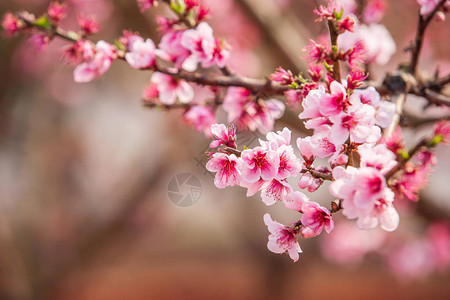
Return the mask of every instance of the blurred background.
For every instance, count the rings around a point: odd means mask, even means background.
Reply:
[[[0,39],[0,299],[310,299],[378,299],[450,299],[449,252],[449,150],[443,147],[437,149],[439,163],[418,203],[398,203],[402,222],[397,232],[390,234],[376,230],[365,232],[358,231],[354,223],[338,216],[336,229],[328,236],[300,241],[303,252],[296,264],[285,255],[275,255],[266,249],[268,233],[263,221],[263,213],[270,212],[274,219],[286,224],[299,217],[280,206],[266,207],[258,195],[246,199],[244,189],[235,187],[219,190],[213,185],[213,176],[204,170],[205,155],[210,140],[181,123],[181,111],[158,111],[142,108],[142,92],[151,74],[130,69],[125,63],[117,62],[105,76],[89,84],[74,84],[71,67],[60,62],[62,41],[54,40],[44,53],[36,53],[26,38]],[[297,73],[305,68],[301,50],[309,40],[327,32],[322,23],[314,23],[316,16],[311,13],[317,1],[299,0],[206,0],[212,11],[211,23],[217,36],[225,37],[233,48],[231,65],[242,74],[263,78],[280,65]],[[140,14],[135,0],[68,0],[72,13],[61,25],[66,28],[76,28],[75,16],[81,13],[97,15],[103,30],[92,39],[112,41],[125,29],[136,31],[157,41],[155,15],[169,13],[162,7]],[[398,52],[385,66],[371,66],[371,76],[380,80],[384,71],[394,71],[399,63],[409,58],[402,50],[408,46],[415,33],[418,6],[415,0],[385,1],[388,6],[383,22],[396,41]],[[428,31],[420,66],[431,73],[438,64],[443,75],[450,71],[449,51],[450,21],[434,22]],[[197,201],[184,208],[169,198],[169,182],[180,172],[196,176],[201,187]],[[0,13],[25,9],[36,14],[44,13],[49,0],[1,0]],[[295,111],[286,114],[277,124],[276,130],[289,125],[295,139],[303,135]],[[325,184],[311,197],[326,206],[331,199]],[[257,144],[258,133],[242,132],[240,143],[250,146]],[[430,247],[440,248],[442,259],[437,263],[429,254]],[[421,127],[417,134],[408,134],[411,143],[430,129]],[[410,101],[419,105],[421,100],[411,97]]]

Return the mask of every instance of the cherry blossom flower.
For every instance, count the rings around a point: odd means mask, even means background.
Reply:
[[[299,180],[298,183],[299,188],[304,189],[305,189],[309,192],[313,192],[317,190],[321,185],[323,182],[323,180],[322,179],[313,177],[310,173],[306,173],[302,175]]]
[[[307,196],[301,192],[297,191],[289,193],[283,197],[283,202],[286,208],[296,211],[300,212],[304,211],[302,209],[304,203],[308,202],[309,200]]]
[[[272,180],[264,183],[261,187],[261,196],[263,203],[264,203],[269,206],[274,204],[277,202],[282,200],[284,196],[291,192],[292,192],[292,187],[288,184],[286,180],[282,180],[274,179]]]
[[[440,141],[438,142],[441,142],[445,144],[448,144],[450,141],[450,121],[443,120],[438,122],[437,123],[434,130],[434,134],[435,138],[437,136]]]
[[[247,181],[251,183],[257,182],[260,178],[266,181],[274,179],[278,172],[280,162],[279,157],[275,151],[265,149],[261,147],[255,147],[255,148],[242,151],[241,157],[243,162],[242,177]]]
[[[232,186],[240,184],[241,176],[240,170],[241,166],[240,160],[233,154],[229,155],[222,153],[215,153],[211,159],[206,165],[207,170],[211,172],[216,172],[214,183],[216,187],[221,189],[227,186]]]
[[[334,116],[342,112],[348,105],[346,89],[342,84],[336,81],[332,81],[330,85],[330,94],[326,94],[326,96],[321,99],[319,107],[320,112],[322,115],[327,117]]]
[[[93,17],[89,16],[80,15],[77,19],[77,22],[80,28],[85,35],[91,35],[96,33],[100,31],[100,26],[98,22]]]
[[[67,6],[58,2],[52,2],[49,6],[47,11],[48,15],[55,24],[57,24],[63,19],[67,16]]]
[[[305,164],[308,165],[312,165],[316,157],[313,153],[314,149],[313,150],[313,145],[311,141],[312,137],[308,136],[304,138],[298,138],[297,141],[297,146],[299,149],[303,159],[305,160]]]
[[[396,156],[393,152],[388,149],[385,144],[379,144],[373,147],[369,145],[363,145],[358,148],[358,152],[361,158],[361,167],[371,167],[376,169],[380,171],[384,175],[388,173],[396,164],[397,166]]]
[[[343,112],[336,116],[329,118],[333,123],[330,130],[330,141],[337,146],[342,145],[350,137],[353,142],[360,143],[368,142],[369,143],[375,143],[381,136],[379,127],[375,126],[375,110],[372,106],[365,104],[354,104],[349,107],[345,113]]]
[[[281,254],[287,252],[292,260],[295,262],[299,259],[299,253],[303,253],[297,240],[298,234],[298,230],[295,226],[287,227],[280,223],[272,220],[271,216],[268,214],[264,214],[264,221],[270,233],[268,242],[267,246],[270,251],[277,254]]]
[[[205,22],[203,22],[198,25],[196,29],[189,29],[184,32],[181,38],[181,45],[190,51],[190,55],[187,57],[182,66],[183,69],[191,72],[196,70],[198,63],[202,63],[202,67],[209,67],[212,59],[212,55],[215,44],[212,28]]]
[[[293,74],[289,71],[286,70],[281,67],[278,67],[274,73],[270,76],[270,80],[277,82],[283,83],[287,85],[291,84],[294,80]]]
[[[214,140],[210,143],[209,147],[211,148],[215,148],[220,146],[221,145],[228,146],[226,147],[236,148],[236,129],[234,125],[232,124],[228,127],[223,124],[213,124],[211,127],[211,132],[213,136]]]
[[[384,15],[386,7],[385,1],[383,0],[371,0],[365,6],[362,14],[362,18],[364,22],[368,24],[380,22]]]
[[[29,38],[29,42],[33,45],[37,52],[43,52],[47,47],[50,41],[50,37],[48,35],[40,33],[35,33]]]
[[[385,65],[396,51],[396,46],[394,41],[388,30],[382,24],[374,24],[366,25],[362,24],[354,33],[348,31],[338,36],[338,44],[343,51],[346,51],[353,47],[357,42],[361,41],[364,43],[366,50],[366,60],[369,62],[374,62],[380,65]]]
[[[142,37],[135,35],[128,37],[128,46],[129,52],[126,53],[125,56],[126,61],[130,64],[131,67],[138,69],[142,69],[147,68],[153,65],[155,61],[155,45],[151,39],[144,40]]]
[[[303,112],[299,114],[299,118],[302,119],[309,119],[323,117],[325,116],[320,112],[320,108],[323,100],[326,96],[326,93],[324,87],[323,88],[322,86],[315,90],[311,90],[306,97],[302,102]]]
[[[91,58],[85,61],[76,67],[74,71],[74,80],[79,83],[88,82],[102,75],[108,71],[110,67],[112,62],[116,57],[116,49],[111,45],[103,41],[99,41],[96,45],[96,51],[95,55]]]
[[[158,0],[137,0],[139,8],[140,8],[141,12],[143,12],[152,7],[153,6],[157,6],[158,2]]]
[[[330,211],[326,208],[321,206],[317,203],[312,201],[307,201],[303,203],[302,208],[303,216],[302,214],[301,221],[302,225],[307,227],[311,229],[311,231],[307,233],[307,236],[303,235],[306,239],[307,238],[319,235],[324,228],[327,233],[330,233],[334,227],[334,222],[331,215]]]
[[[7,37],[10,37],[16,33],[21,29],[25,27],[25,23],[12,14],[12,13],[9,12],[4,14],[1,25],[3,28],[5,32]]]
[[[178,98],[181,103],[188,103],[194,98],[194,93],[192,88],[186,81],[182,80],[178,80],[168,75],[158,72],[156,72],[152,75],[151,82],[157,85],[160,99],[163,104],[170,105],[174,104],[177,98]]]
[[[183,64],[186,59],[190,56],[190,51],[181,45],[181,41],[184,31],[177,31],[173,30],[169,31],[163,35],[158,46],[158,49],[154,50],[157,56],[164,60],[170,61],[174,63],[175,67],[180,68]]]
[[[417,0],[417,3],[421,6],[420,10],[420,14],[423,15],[427,15],[433,11],[440,1],[441,0]]]
[[[282,146],[289,146],[291,141],[291,131],[286,127],[284,127],[282,131],[272,132],[267,132],[266,137],[267,141],[259,140],[260,143],[264,148],[273,150],[277,150]]]
[[[195,105],[190,108],[183,114],[183,118],[185,122],[189,125],[193,126],[196,131],[203,131],[206,137],[211,137],[211,126],[216,123],[216,121],[214,113],[210,107],[199,105]]]
[[[282,116],[284,112],[284,104],[276,99],[260,100],[255,101],[255,100],[251,98],[251,92],[246,89],[238,87],[230,87],[228,90],[223,102],[223,108],[228,114],[228,123],[237,123],[240,127],[248,128],[253,131],[257,130],[264,134],[273,129],[274,121]]]
[[[336,180],[330,184],[330,193],[334,196],[342,199],[343,214],[350,219],[357,219],[357,226],[362,229],[370,229],[375,227],[380,223],[382,228],[387,231],[392,231],[397,228],[399,221],[398,214],[392,204],[394,200],[394,193],[388,188],[384,177],[377,169],[373,168],[363,167],[358,169],[350,166],[345,169],[341,167],[334,168],[333,172],[333,176]]]

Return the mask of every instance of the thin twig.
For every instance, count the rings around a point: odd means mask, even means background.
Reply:
[[[423,40],[425,32],[429,24],[437,12],[440,10],[447,0],[441,0],[434,9],[429,15],[425,17],[419,14],[419,20],[414,45],[412,49],[411,61],[410,66],[410,70],[411,74],[416,75],[417,67],[421,50],[423,44]]]

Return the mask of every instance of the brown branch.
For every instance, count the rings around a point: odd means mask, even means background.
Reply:
[[[329,31],[332,49],[333,54],[333,77],[336,81],[340,82],[341,81],[341,77],[340,64],[339,58],[335,57],[334,56],[337,56],[338,50],[337,40],[338,36],[334,22],[332,20],[328,20],[327,22]]]
[[[281,94],[290,89],[289,86],[278,84],[266,79],[257,79],[236,75],[229,76],[221,75],[198,73],[193,73],[182,71],[174,72],[169,68],[158,66],[153,70],[172,76],[174,78],[188,81],[203,85],[226,87],[232,87],[232,86],[245,88],[255,93],[264,93],[268,95]]]
[[[406,120],[407,120],[406,125],[411,128],[416,128],[425,125],[431,124],[437,122],[441,120],[450,120],[450,115],[438,117],[420,117],[416,115],[411,114],[405,111],[403,115],[405,116]]]
[[[310,173],[313,177],[322,179],[324,180],[333,181],[333,179],[332,174],[321,172],[316,170],[308,169],[303,169],[299,172],[302,173]]]
[[[172,78],[181,79],[203,85],[226,87],[236,86],[245,88],[255,93],[263,93],[266,95],[280,95],[289,90],[289,86],[272,82],[267,79],[258,79],[250,78],[234,74],[229,68],[225,68],[221,69],[222,73],[230,75],[225,75],[207,74],[186,72],[181,70],[174,73],[170,68],[159,66],[150,69],[172,76]],[[24,21],[28,27],[37,29],[46,33],[50,36],[56,36],[70,42],[74,43],[82,39],[83,37],[73,32],[68,32],[58,27],[53,27],[49,29],[39,26],[21,14],[17,14],[17,17]],[[118,58],[124,60],[125,53],[119,51]]]
[[[437,12],[440,10],[447,0],[441,0],[436,6],[434,10],[427,16],[425,17],[419,14],[419,21],[417,27],[417,31],[411,57],[410,70],[411,74],[416,75],[417,67],[421,50],[422,48],[424,36],[426,30],[429,24]]]

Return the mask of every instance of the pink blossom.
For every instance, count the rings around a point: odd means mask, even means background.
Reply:
[[[293,177],[297,176],[301,169],[301,163],[294,153],[292,146],[288,145],[282,145],[276,150],[279,157],[279,162],[280,160],[278,171],[276,178],[280,180],[285,179],[289,177]]]
[[[1,25],[3,28],[5,32],[7,37],[9,37],[13,35],[19,31],[21,29],[25,27],[25,23],[9,12],[8,12],[4,14]]]
[[[434,130],[434,135],[435,137],[438,136],[442,143],[447,144],[450,142],[450,121],[443,120],[438,122],[437,123]]]
[[[296,211],[300,212],[304,211],[302,209],[304,203],[308,202],[309,200],[307,196],[301,192],[297,191],[293,192],[291,192],[284,196],[283,198],[283,202],[286,208]]]
[[[143,12],[152,7],[153,6],[157,6],[158,2],[158,0],[137,0],[139,8],[140,8],[141,12]]]
[[[37,52],[43,52],[47,47],[50,42],[50,38],[48,35],[41,33],[35,33],[29,38],[29,42],[33,45]]]
[[[190,51],[181,45],[181,41],[184,31],[169,31],[163,35],[158,46],[155,52],[161,59],[173,62],[177,68],[181,68],[184,62],[190,55]]]
[[[181,45],[190,51],[190,54],[184,62],[182,66],[184,69],[191,72],[196,70],[198,63],[202,63],[202,67],[207,67],[212,59],[212,55],[214,44],[213,30],[207,23],[203,22],[204,23],[199,24],[196,29],[189,29],[184,32],[181,38]]]
[[[74,71],[74,77],[75,81],[80,83],[84,82],[88,82],[102,75],[108,71],[110,67],[112,62],[116,57],[116,49],[111,45],[103,41],[99,41],[96,45],[96,52],[94,56],[77,66]]]
[[[144,40],[142,37],[135,35],[128,37],[128,46],[129,52],[126,53],[125,56],[126,61],[130,64],[131,67],[138,69],[142,69],[150,67],[154,64],[155,60],[155,45],[151,39]]]
[[[311,142],[312,150],[313,155],[320,158],[324,158],[330,156],[336,152],[337,148],[331,141],[330,137],[331,131],[331,127],[328,125],[324,125],[314,129],[314,133],[311,137],[310,142]]]
[[[308,192],[313,192],[317,190],[321,185],[323,182],[324,181],[319,178],[317,178],[313,177],[310,173],[306,173],[302,175],[299,180],[298,183],[299,188],[303,189],[307,189]]]
[[[261,178],[266,181],[274,179],[278,172],[279,164],[280,162],[279,157],[275,151],[265,149],[261,147],[256,147],[252,149],[243,150],[241,156],[243,163],[242,177],[247,181],[251,183],[256,182]]]
[[[291,89],[283,93],[287,101],[287,105],[292,108],[296,110],[301,102],[302,90],[299,90]]]
[[[282,180],[274,179],[265,183],[261,186],[261,196],[263,203],[264,203],[269,206],[274,204],[277,202],[282,200],[284,196],[293,191],[291,187],[287,182],[286,180]]]
[[[308,119],[321,117],[325,116],[320,112],[320,108],[323,100],[326,96],[325,90],[323,87],[319,87],[319,88],[315,90],[311,90],[306,97],[302,102],[303,112],[299,114],[299,118],[302,119]]]
[[[367,4],[364,9],[362,14],[362,18],[366,24],[376,23],[380,22],[384,15],[386,7],[385,1],[383,0],[372,0],[367,3]]]
[[[399,216],[392,204],[394,200],[394,194],[387,186],[384,176],[375,168],[362,167],[358,169],[349,166],[345,169],[341,167],[334,168],[333,173],[335,181],[330,184],[330,193],[334,196],[342,199],[343,214],[350,219],[358,219],[357,224],[360,229],[370,229],[375,227],[380,223],[382,228],[387,231],[392,231],[397,228],[399,221]]]
[[[343,32],[347,31],[354,32],[356,25],[358,22],[357,18],[353,15],[349,15],[338,21],[337,23],[337,27],[339,31],[339,32]]]
[[[366,49],[366,60],[369,62],[374,62],[381,65],[385,65],[396,51],[396,46],[394,41],[388,30],[382,24],[372,24],[368,25],[361,25],[354,33],[348,32],[339,35],[338,39],[338,43],[342,51],[346,51],[353,47],[358,42],[362,41]]]
[[[74,44],[65,49],[63,53],[63,57],[66,63],[70,64],[71,63],[77,65],[83,62],[83,61],[87,61],[91,60],[94,56],[96,52],[95,47],[90,41],[84,40],[79,40]]]
[[[257,181],[252,183],[245,180],[246,179],[241,178],[240,186],[248,189],[247,190],[246,196],[249,197],[253,196],[254,195],[259,191],[260,191],[262,187],[266,182],[265,180],[261,179]]]
[[[193,99],[194,95],[192,87],[185,81],[176,79],[169,75],[164,74],[159,72],[156,72],[152,75],[151,82],[157,85],[159,93],[159,97],[162,103],[167,105],[171,105],[175,103],[177,97],[181,103],[189,103]]]
[[[277,82],[283,83],[287,85],[291,84],[294,80],[294,78],[292,72],[286,70],[281,67],[278,67],[274,73],[270,76],[270,80]]]
[[[210,107],[199,105],[195,105],[190,108],[183,114],[183,118],[186,123],[194,127],[195,131],[203,131],[206,137],[211,136],[211,126],[216,123],[216,121],[214,113]]]
[[[210,148],[215,148],[221,145],[232,148],[236,148],[236,129],[234,125],[232,124],[228,126],[228,127],[223,124],[213,124],[211,127],[211,131],[214,140],[209,144]]]
[[[346,88],[340,83],[336,81],[332,81],[330,85],[330,94],[326,94],[326,96],[321,99],[319,107],[320,112],[322,115],[327,117],[334,116],[340,113],[347,107],[348,103]]]
[[[361,160],[361,167],[369,167],[374,168],[380,171],[384,175],[388,173],[396,164],[397,166],[396,156],[393,152],[388,149],[385,144],[379,144],[373,147],[369,145],[360,146],[358,149],[358,153],[360,154]]]
[[[343,112],[336,116],[330,118],[333,124],[330,131],[330,141],[337,146],[344,144],[349,137],[350,137],[353,142],[360,143],[368,142],[373,143],[377,141],[381,136],[379,127],[374,125],[375,110],[372,106],[364,104],[354,104],[349,107],[345,113]]]
[[[230,87],[224,99],[223,106],[224,110],[228,113],[228,122],[233,123],[237,122],[238,125],[253,131],[257,130],[264,134],[273,129],[275,119],[279,119],[284,113],[284,104],[276,99],[259,100],[255,101],[251,96],[251,92],[243,88],[235,87]]]
[[[331,49],[327,46],[322,45],[317,43],[313,40],[309,40],[310,43],[302,50],[307,54],[305,58],[308,62],[315,64],[321,64],[325,61],[328,61],[330,58]]]
[[[58,2],[52,2],[49,6],[47,11],[48,15],[54,23],[58,24],[59,22],[67,16],[67,6]]]
[[[289,146],[291,141],[291,131],[286,127],[284,127],[282,131],[277,131],[277,133],[273,132],[267,132],[266,137],[267,141],[264,141],[260,140],[260,145],[268,149],[274,150],[278,150],[281,146]]]
[[[311,143],[312,136],[307,136],[309,137],[302,138],[298,138],[297,141],[297,146],[299,149],[301,154],[307,165],[311,165],[314,161],[315,160],[315,156],[313,153],[314,149],[312,148],[314,147],[312,141]]]
[[[190,51],[190,55],[184,61],[182,65],[183,69],[191,72],[196,70],[199,63],[205,68],[209,67],[215,64],[222,68],[225,66],[229,56],[229,52],[223,48],[219,40],[214,38],[212,28],[207,23],[203,22],[198,25],[196,29],[189,29],[184,32],[181,38],[181,45]]]
[[[77,22],[80,28],[85,35],[91,35],[96,33],[100,31],[100,26],[98,22],[92,17],[82,15],[77,18]]]
[[[297,240],[298,235],[298,231],[297,227],[293,226],[287,227],[280,223],[272,220],[269,214],[264,214],[264,221],[270,233],[268,242],[267,246],[270,251],[277,254],[281,254],[287,252],[292,260],[295,262],[299,259],[299,253],[303,253]]]
[[[440,1],[441,0],[417,0],[417,2],[420,6],[421,4],[420,13],[422,15],[427,15],[431,13],[433,11]]]
[[[241,176],[240,170],[241,166],[240,160],[233,154],[229,155],[222,153],[215,153],[211,159],[206,165],[207,170],[211,172],[216,172],[214,182],[217,188],[223,189],[227,186],[232,186],[240,184]]]
[[[303,216],[302,214],[301,221],[302,225],[308,227],[313,231],[308,233],[308,236],[303,237],[311,237],[319,235],[324,228],[327,233],[330,233],[334,227],[334,222],[331,215],[330,211],[324,207],[320,206],[317,202],[307,201],[303,203],[302,208]]]

